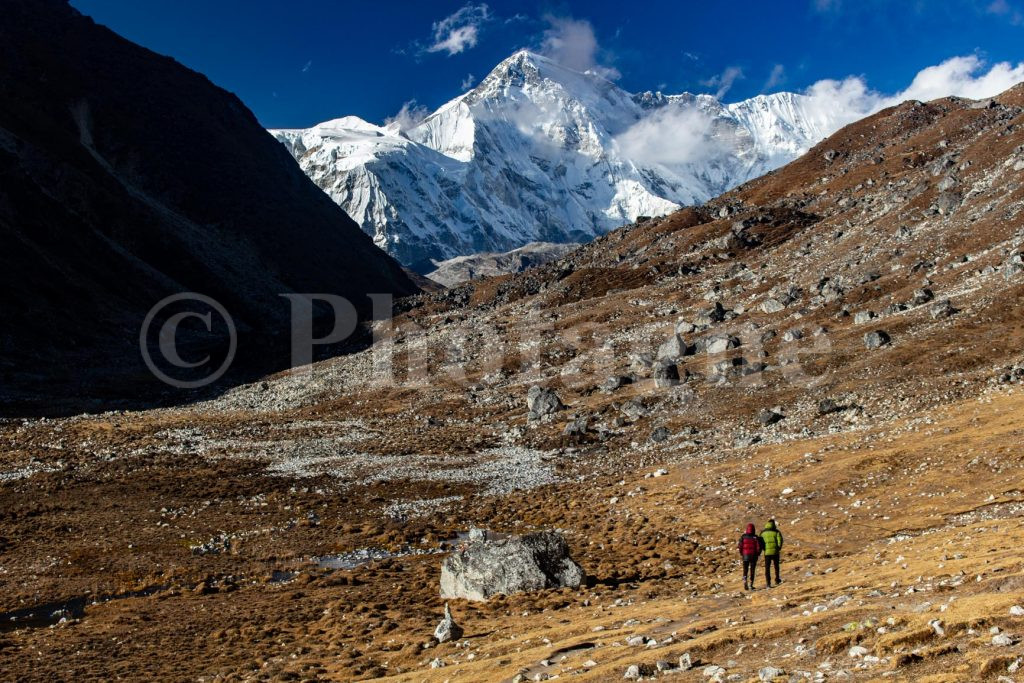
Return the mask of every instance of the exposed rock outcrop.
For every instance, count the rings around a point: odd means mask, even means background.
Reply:
[[[461,598],[471,600],[486,600],[494,595],[561,587],[578,588],[586,577],[583,570],[570,556],[568,545],[562,535],[556,532],[549,531],[475,542],[449,556],[442,565],[440,584],[440,595],[445,598]]]

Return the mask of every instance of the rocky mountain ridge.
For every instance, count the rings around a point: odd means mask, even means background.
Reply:
[[[534,241],[583,242],[644,215],[664,215],[682,206],[699,203],[791,160],[848,120],[849,112],[821,110],[804,95],[783,92],[725,105],[709,95],[630,94],[597,74],[575,72],[537,54],[522,50],[502,62],[473,89],[449,102],[414,126],[401,131],[398,123],[379,127],[352,116],[326,122],[308,129],[271,131],[288,149],[311,178],[356,220],[376,244],[418,271],[429,272],[432,262],[479,252],[505,252]]]

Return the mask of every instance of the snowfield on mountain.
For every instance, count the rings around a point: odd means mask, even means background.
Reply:
[[[741,183],[783,165],[853,118],[849,112],[822,109],[805,95],[783,92],[726,105],[710,95],[665,95],[659,92],[629,93],[596,73],[573,71],[537,54],[522,50],[499,64],[477,87],[451,101],[413,127],[403,130],[396,122],[382,128],[350,115],[306,129],[271,130],[299,162],[303,170],[385,250],[416,271],[429,272],[437,261],[479,252],[505,252],[532,242],[586,242],[640,216],[662,216],[683,206],[701,203]]]

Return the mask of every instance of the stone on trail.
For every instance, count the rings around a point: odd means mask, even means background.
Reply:
[[[876,317],[875,313],[872,311],[859,311],[854,316],[854,324],[863,324],[869,322]]]
[[[527,399],[527,406],[529,410],[528,416],[530,420],[537,420],[561,410],[565,407],[561,400],[553,390],[534,385],[528,390]]]
[[[628,375],[616,375],[608,378],[602,385],[602,389],[606,391],[614,391],[633,382],[633,378]]]
[[[956,314],[958,311],[951,303],[950,299],[945,299],[935,304],[931,307],[931,316],[933,319],[946,318]]]
[[[763,312],[770,314],[779,312],[785,309],[785,304],[774,298],[769,298],[761,303],[760,307]]]
[[[890,336],[883,330],[875,330],[864,335],[864,342],[867,349],[876,349],[889,344],[891,340]]]
[[[668,440],[670,433],[668,429],[662,425],[653,430],[649,438],[652,443],[661,443]]]
[[[626,670],[623,677],[624,679],[633,680],[640,680],[644,675],[648,675],[650,673],[649,668],[645,665],[639,665],[635,664],[629,666]]]
[[[705,348],[707,354],[712,355],[725,352],[726,351],[740,346],[740,340],[732,335],[717,335],[707,338]]]
[[[930,302],[934,299],[934,293],[929,288],[921,288],[915,290],[912,297],[911,302],[912,305],[917,306],[923,305]]]
[[[570,556],[568,545],[560,533],[549,531],[472,543],[462,550],[453,553],[443,562],[440,583],[441,597],[483,601],[495,595],[562,587],[578,588],[586,577],[582,569]]]
[[[780,668],[772,666],[768,666],[759,670],[758,677],[760,681],[768,682],[773,681],[780,676],[784,676],[786,672]]]
[[[832,399],[823,399],[818,402],[817,408],[819,416],[822,416],[838,412],[839,412],[843,409]]]
[[[677,365],[673,362],[663,360],[654,365],[653,376],[656,386],[660,388],[668,388],[678,385],[680,380],[680,376]]]
[[[586,416],[580,416],[567,423],[562,434],[567,437],[581,437],[585,436],[588,430],[589,418]]]
[[[444,610],[444,616],[435,629],[434,634],[434,638],[440,643],[457,640],[462,637],[464,630],[454,621],[448,604],[446,602]]]
[[[679,334],[676,334],[671,337],[658,348],[656,356],[656,360],[673,360],[688,355],[689,347]]]
[[[724,675],[726,670],[722,667],[717,665],[709,665],[703,669],[703,676],[707,678],[716,679],[721,679]]]

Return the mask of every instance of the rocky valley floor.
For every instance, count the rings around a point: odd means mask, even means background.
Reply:
[[[1024,310],[1024,92],[1019,87],[990,102],[905,103],[844,129],[796,162],[700,207],[628,226],[537,270],[474,282],[404,302],[396,320],[379,324],[373,349],[279,375],[184,408],[0,422],[0,668],[12,679],[318,680],[464,680],[673,678],[679,680],[1016,680],[1024,648],[1024,390]],[[560,529],[587,577],[584,587],[448,602],[465,636],[439,645],[430,636],[444,609],[438,582],[443,557],[477,526],[505,533]],[[776,517],[786,538],[781,586],[744,593],[734,544],[744,525]],[[544,400],[527,402],[532,386],[545,387]]]

